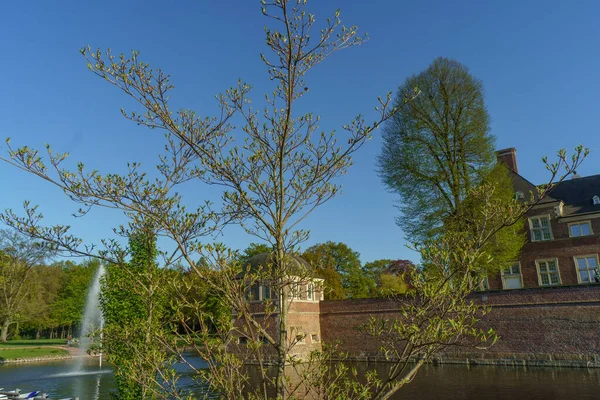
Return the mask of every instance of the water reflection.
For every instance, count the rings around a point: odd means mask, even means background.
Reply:
[[[11,364],[0,365],[0,386],[10,390],[21,387],[24,391],[39,390],[50,395],[54,398],[78,397],[82,400],[110,400],[109,392],[114,390],[114,379],[111,368],[106,366],[99,370],[97,359],[89,358],[84,358],[81,371],[73,371],[76,360],[60,360],[41,363]]]
[[[480,399],[484,400],[499,399],[530,399],[537,400],[570,398],[575,399],[600,399],[600,370],[596,369],[561,368],[536,368],[489,366],[440,365],[439,366],[425,365],[418,373],[414,381],[401,389],[392,399]],[[368,369],[375,369],[382,372],[386,369],[386,364],[370,364],[362,363],[355,366],[362,373]]]
[[[534,399],[600,399],[600,369],[567,369],[500,367],[482,366],[468,367],[460,365],[426,365],[421,369],[412,383],[405,386],[392,399]],[[109,400],[115,384],[110,366],[104,366],[100,371],[96,359],[86,359],[82,373],[72,372],[74,360],[64,360],[35,364],[12,364],[0,365],[0,387],[7,389],[21,388],[25,391],[40,390],[58,398],[77,396],[82,400]],[[208,386],[197,381],[187,366],[179,364],[175,366],[182,374],[179,387],[194,394],[199,398],[204,398]],[[374,368],[381,373],[387,368],[387,364],[375,364],[357,363],[352,365],[361,373]],[[201,368],[207,365],[197,357],[193,364]]]

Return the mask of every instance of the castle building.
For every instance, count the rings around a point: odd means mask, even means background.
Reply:
[[[298,255],[288,260],[288,275],[283,279],[286,283],[284,289],[288,302],[286,307],[288,324],[287,341],[286,345],[290,354],[300,357],[306,357],[312,350],[321,350],[320,303],[324,298],[323,291],[323,279],[315,277],[312,266]],[[279,300],[274,289],[275,283],[263,280],[249,283],[246,292],[246,299],[254,319],[274,338],[278,338],[279,318]],[[237,333],[238,352],[243,354],[245,346],[252,341],[259,341],[266,345],[266,340],[241,316],[234,313],[234,323]],[[273,256],[269,253],[264,253],[252,257],[244,263],[240,279],[250,275],[261,275],[260,271],[273,268]],[[265,345],[265,359],[269,360],[269,355],[274,353],[274,348]],[[253,355],[248,352],[248,362],[252,362]]]
[[[552,286],[589,284],[597,282],[600,250],[600,175],[581,177],[575,175],[557,184],[548,195],[532,208],[526,215],[525,228],[527,232],[527,240],[521,251],[519,260],[503,269],[495,276],[488,276],[488,289],[504,290]],[[537,187],[519,174],[515,147],[497,151],[499,161],[505,164],[511,172],[517,198],[529,199],[530,193],[537,193]]]

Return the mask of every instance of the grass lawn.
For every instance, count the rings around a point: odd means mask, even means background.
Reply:
[[[67,341],[66,339],[40,339],[38,340],[32,339],[28,340],[10,340],[5,343],[0,342],[0,349],[3,347],[29,346],[47,346],[49,345],[53,346],[62,345],[66,345]]]
[[[35,348],[9,349],[0,349],[0,361],[4,360],[8,360],[22,358],[54,357],[57,356],[65,356],[69,354],[67,350],[52,348],[37,347]]]

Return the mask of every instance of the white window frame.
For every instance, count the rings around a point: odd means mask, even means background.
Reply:
[[[503,289],[506,290],[514,290],[518,288],[507,288],[505,277],[508,277],[513,278],[518,276],[519,277],[521,282],[521,287],[519,288],[524,288],[524,284],[523,280],[521,263],[520,262],[517,262],[513,263],[508,267],[501,269],[501,274]],[[518,266],[519,271],[518,274],[513,272],[514,266]],[[505,270],[509,268],[511,272],[510,274],[506,274]]]
[[[600,196],[596,195],[594,197],[593,195],[592,202],[593,200],[593,205],[600,205]]]
[[[592,225],[590,220],[583,220],[585,221],[581,221],[573,222],[568,224],[569,236],[570,237],[584,237],[593,235]],[[571,227],[577,225],[584,225],[582,224],[587,224],[589,228],[589,235],[585,235],[573,236],[571,231]]]
[[[292,300],[302,300],[302,288],[304,285],[300,282],[293,282],[290,287],[291,287],[291,296],[290,296]]]
[[[561,285],[562,283],[562,279],[560,273],[560,268],[558,260],[558,258],[548,258],[546,259],[541,259],[535,260],[538,279],[538,285],[544,287]],[[540,269],[540,263],[547,263],[551,261],[555,261],[556,265],[557,273],[559,282],[554,284],[551,281],[551,279],[549,279],[550,284],[543,284]],[[546,272],[547,275],[551,272]]]
[[[290,327],[290,333],[291,335],[294,339],[294,344],[306,344],[306,340],[307,334],[303,331],[302,327],[297,327],[294,326]]]
[[[260,300],[262,301],[273,300],[273,293],[271,288],[268,284],[264,284],[264,283],[260,285]],[[267,291],[269,293],[269,297],[267,299],[266,295]]]
[[[587,259],[590,258],[595,258],[596,260],[596,266],[600,266],[598,255],[599,254],[588,254],[586,255],[578,255],[573,257],[576,272],[577,278],[579,284],[584,284],[595,283],[595,267],[594,269],[590,269],[589,267],[585,270],[589,271],[593,271],[591,278],[589,282],[582,282],[581,280],[580,271],[584,270],[580,270],[578,264],[577,259],[581,258],[585,258],[586,260],[586,266],[587,264]]]
[[[530,231],[531,242],[536,242],[549,241],[553,240],[553,235],[551,223],[551,218],[550,214],[541,215],[530,217],[528,219]],[[548,219],[548,227],[550,238],[544,240],[542,232],[542,239],[536,241],[535,237],[534,230],[541,230],[546,228],[541,228],[541,221],[544,217]],[[539,220],[540,228],[533,228],[533,220],[537,220],[535,219]]]
[[[314,284],[312,283],[308,283],[306,286],[306,300],[310,301],[314,301],[314,294],[315,296],[314,289]]]

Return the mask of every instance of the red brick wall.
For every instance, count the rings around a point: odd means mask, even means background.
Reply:
[[[492,327],[501,338],[491,349],[484,351],[472,351],[461,356],[469,359],[496,358],[508,358],[525,361],[545,357],[549,360],[574,360],[575,365],[585,365],[590,360],[600,366],[600,285],[582,285],[573,287],[556,287],[477,293],[472,297],[475,301],[491,305],[493,309],[482,322],[484,327]],[[322,301],[320,321],[324,343],[340,342],[343,350],[348,352],[351,357],[360,358],[375,358],[378,354],[378,344],[356,329],[358,325],[367,323],[371,316],[378,318],[395,318],[401,302],[387,299],[366,299],[362,300]],[[444,357],[456,357],[456,353]]]
[[[528,216],[550,215],[550,221],[553,236],[553,240],[540,242],[531,242],[529,226],[527,221],[526,226],[528,242],[522,248],[520,259],[524,287],[539,287],[537,272],[536,260],[557,258],[562,285],[571,285],[578,284],[577,273],[573,257],[585,255],[600,255],[600,218],[590,219],[593,235],[583,237],[569,238],[568,222],[558,220],[554,215],[553,207],[530,210]],[[489,278],[490,289],[503,289],[500,272]]]

